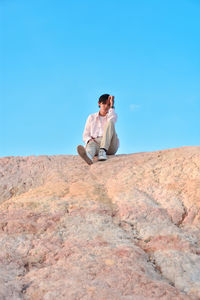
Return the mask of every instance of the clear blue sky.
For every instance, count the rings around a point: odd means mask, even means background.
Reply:
[[[115,103],[118,120],[116,126],[121,146],[117,154],[150,151],[192,145],[200,145],[200,1],[195,0],[60,0],[0,0],[0,156],[10,156],[76,154],[76,146],[82,142],[82,134],[88,114],[98,111],[98,99],[101,94],[108,93],[115,96]]]

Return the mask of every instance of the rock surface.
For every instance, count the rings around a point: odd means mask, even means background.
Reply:
[[[200,147],[194,146],[153,152],[111,156],[106,162],[96,162],[90,167],[77,156],[56,156],[6,157],[0,158],[0,299],[12,300],[23,299],[38,300],[42,299],[97,300],[188,299],[200,299]]]

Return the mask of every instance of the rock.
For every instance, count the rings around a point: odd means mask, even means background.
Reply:
[[[56,156],[4,157],[0,159],[0,299],[12,300],[21,299],[64,299],[102,300],[183,299],[200,299],[200,147],[194,146],[153,152],[111,156],[104,162],[96,162],[89,166],[77,156]]]

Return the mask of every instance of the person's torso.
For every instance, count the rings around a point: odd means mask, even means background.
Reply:
[[[97,114],[93,114],[91,120],[91,135],[95,137],[100,136],[98,137],[103,136],[104,129],[108,119],[108,118],[107,114],[106,116],[100,116],[100,115],[96,113]]]

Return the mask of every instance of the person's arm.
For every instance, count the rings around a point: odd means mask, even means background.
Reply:
[[[110,108],[114,108],[114,96],[111,96],[111,94],[108,98],[110,101]]]
[[[83,134],[83,140],[86,145],[88,142],[91,138],[91,116],[89,116],[86,122]]]
[[[109,96],[110,104],[110,108],[108,112],[108,121],[112,120],[112,121],[116,122],[118,117],[117,116],[116,112],[115,114],[114,101],[114,96],[109,95],[111,96]]]

